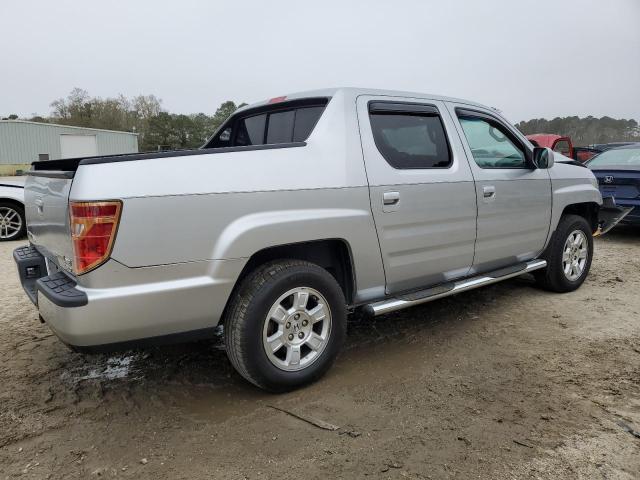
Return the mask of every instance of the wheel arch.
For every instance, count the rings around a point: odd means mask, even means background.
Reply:
[[[318,265],[328,271],[336,280],[343,292],[348,305],[352,304],[356,290],[356,281],[354,265],[351,247],[346,240],[338,238],[331,238],[277,245],[264,248],[254,253],[248,260],[237,278],[232,292],[229,298],[231,299],[235,292],[246,276],[260,266],[270,261],[281,259],[288,259],[305,260]],[[229,303],[228,299],[226,309]]]
[[[581,202],[570,204],[565,206],[560,216],[562,217],[568,214],[572,214],[580,216],[586,219],[594,233],[598,228],[598,215],[599,205],[595,202]]]
[[[27,218],[24,218],[25,213],[25,209],[24,202],[19,201],[21,200],[16,200],[15,198],[5,197],[0,197],[0,203],[2,203],[12,205],[15,207],[18,207],[22,209],[23,219],[25,222]]]
[[[25,206],[24,203],[19,200],[9,197],[0,197],[0,203],[7,203],[20,207],[24,210]]]

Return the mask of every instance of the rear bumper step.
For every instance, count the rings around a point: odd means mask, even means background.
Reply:
[[[36,283],[38,279],[47,274],[47,270],[44,257],[31,245],[16,248],[13,252],[13,257],[17,267],[21,284],[28,297],[34,305],[37,305],[37,290]]]
[[[398,296],[385,300],[367,305],[364,310],[373,316],[377,316],[424,303],[501,281],[510,278],[541,269],[546,267],[547,263],[545,260],[533,260],[528,262],[519,264],[477,276],[448,283],[425,290],[407,295]]]
[[[58,272],[48,276],[40,278],[36,283],[38,291],[46,297],[57,306],[68,308],[84,306],[88,303],[88,299],[86,293],[76,288],[77,283],[62,272]]]
[[[32,246],[28,245],[14,250],[13,255],[16,264],[23,289],[31,301],[38,306],[38,291],[56,305],[62,307],[75,307],[87,305],[88,301],[86,293],[75,288],[77,283],[61,271],[47,276],[47,270],[44,257]]]

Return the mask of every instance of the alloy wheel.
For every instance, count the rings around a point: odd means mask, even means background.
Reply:
[[[10,207],[2,206],[0,209],[0,239],[10,239],[18,235],[22,228],[23,222],[22,218],[18,211]]]
[[[575,281],[580,278],[584,271],[588,259],[589,249],[588,242],[585,233],[581,230],[574,230],[567,238],[564,245],[562,257],[562,265],[563,271],[567,279],[571,281]]]
[[[270,309],[264,322],[263,335],[263,345],[266,354],[271,363],[281,370],[290,371],[299,371],[309,366],[318,359],[327,345],[331,331],[331,312],[326,298],[315,289],[307,287],[298,287],[288,291],[279,297]]]

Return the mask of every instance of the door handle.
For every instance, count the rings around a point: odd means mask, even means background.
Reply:
[[[383,204],[389,206],[398,204],[400,199],[400,195],[399,192],[395,191],[392,191],[388,192],[384,192],[383,195]]]
[[[484,199],[491,199],[495,197],[496,193],[495,186],[483,186],[483,195]]]

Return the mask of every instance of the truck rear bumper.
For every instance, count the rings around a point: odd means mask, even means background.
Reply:
[[[119,265],[117,269],[123,278],[145,281],[104,288],[87,288],[76,284],[74,279],[62,272],[47,275],[44,259],[33,247],[23,247],[14,251],[14,257],[25,292],[38,308],[41,317],[62,341],[73,347],[99,347],[103,350],[108,350],[110,345],[117,348],[124,344],[130,345],[139,342],[147,343],[154,338],[161,340],[168,336],[184,337],[190,332],[206,331],[217,325],[237,277],[245,263],[241,260],[201,262],[207,265],[148,267],[152,272],[140,272],[148,268],[132,269]],[[186,271],[190,274],[180,278]]]

